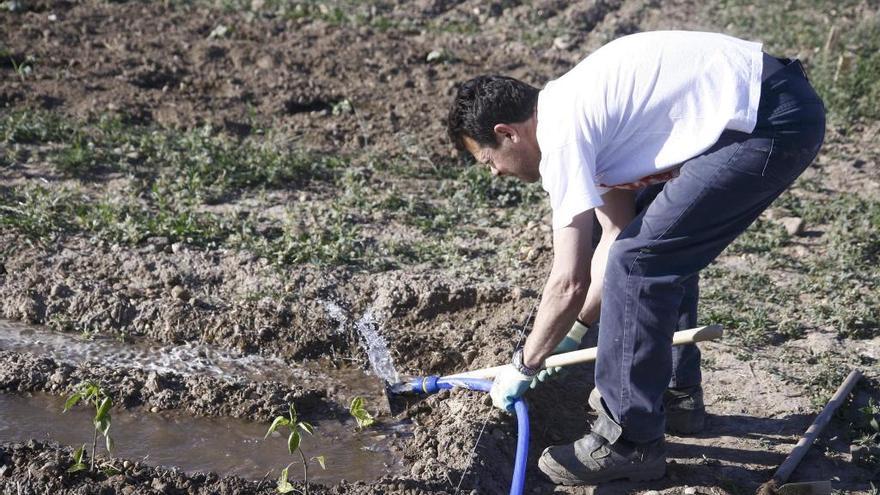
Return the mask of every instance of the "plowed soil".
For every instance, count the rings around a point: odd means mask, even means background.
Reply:
[[[376,157],[432,168],[461,166],[444,133],[446,105],[458,82],[482,73],[504,73],[542,86],[607,41],[634,32],[656,29],[712,30],[759,38],[764,34],[721,22],[713,2],[629,0],[498,2],[443,0],[290,3],[256,0],[241,3],[56,1],[15,0],[0,17],[0,115],[40,111],[79,123],[112,116],[133,127],[183,132],[205,127],[233,139],[291,143],[318,156],[346,156],[354,167]],[[0,223],[0,317],[69,331],[176,344],[191,342],[294,362],[319,358],[341,365],[369,367],[356,324],[373,320],[387,342],[396,367],[404,375],[445,374],[504,363],[537,301],[552,256],[547,204],[531,205],[530,222],[481,230],[488,242],[525,248],[484,254],[476,240],[460,247],[473,265],[437,266],[426,263],[367,270],[344,263],[279,265],[244,250],[188,244],[157,236],[134,245],[108,241],[84,232],[66,233],[49,242],[32,242],[8,223]],[[592,367],[586,366],[529,394],[532,432],[526,493],[749,493],[768,480],[850,367],[861,367],[867,376],[856,397],[860,408],[880,398],[876,388],[880,333],[869,317],[857,339],[805,317],[799,333],[751,347],[736,339],[704,345],[704,385],[710,418],[705,432],[693,437],[670,437],[668,476],[654,483],[615,482],[599,487],[555,487],[538,472],[536,459],[547,445],[574,440],[590,427],[586,398],[592,386]],[[453,391],[426,398],[395,419],[382,413],[381,422],[412,422],[412,435],[394,439],[409,474],[332,486],[312,486],[312,494],[506,493],[512,472],[517,424],[475,392]],[[72,363],[0,349],[0,391],[66,393],[81,379],[97,379],[117,397],[117,408],[180,409],[196,415],[254,418],[268,422],[294,401],[306,417],[345,414],[350,396],[336,384],[295,386],[274,382],[230,382],[207,376],[153,375],[137,369],[91,363]],[[35,441],[0,445],[0,485],[6,493],[274,493],[273,483],[185,473],[132,461],[122,474],[66,474],[72,448]],[[823,153],[795,192],[806,201],[814,194],[875,198],[880,188],[878,122],[864,118],[846,126],[831,125]],[[833,479],[835,489],[869,494],[878,466],[852,463],[849,452],[859,408],[853,406],[832,424],[795,473],[794,481]],[[0,194],[8,195],[27,184],[66,184],[74,179],[54,172],[45,149],[5,137],[0,152]],[[776,249],[789,260],[829,251],[828,224],[817,221]],[[320,207],[338,201],[328,184],[317,184],[248,199],[250,211],[263,212],[305,194]],[[726,270],[761,262],[773,288],[783,287],[799,268],[756,261],[746,253],[727,252],[716,265]],[[443,196],[436,183],[387,173],[381,177],[389,189],[426,197]],[[120,172],[78,182],[90,194],[102,193],[134,179]],[[410,231],[370,218],[359,218],[367,232],[404,239]],[[877,2],[846,6],[846,18],[877,16]],[[768,315],[775,328],[800,308]],[[719,293],[719,282],[707,280],[707,293]],[[791,45],[789,56],[811,57]],[[815,302],[806,291],[799,300],[806,306]],[[495,258],[475,269],[481,256]]]

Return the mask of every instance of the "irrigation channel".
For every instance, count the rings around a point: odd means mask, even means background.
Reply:
[[[252,355],[239,355],[203,345],[164,346],[137,341],[124,343],[108,338],[84,338],[78,335],[54,332],[46,328],[0,319],[0,349],[75,363],[99,360],[102,365],[142,369],[146,371],[209,375],[228,380],[273,381],[321,390],[331,387],[346,387],[376,403],[381,400],[382,390],[376,377],[357,369],[336,369],[319,362],[308,362],[292,367],[275,358]],[[187,472],[211,472],[260,480],[270,469],[275,472],[289,461],[285,437],[275,434],[263,440],[268,424],[223,417],[194,417],[179,411],[152,412],[114,408],[113,416],[114,457],[144,461],[148,464],[177,467]],[[343,479],[369,481],[399,470],[400,462],[388,447],[390,435],[406,434],[405,425],[389,425],[357,432],[353,418],[308,419],[315,428],[314,438],[304,434],[302,448],[311,455],[324,455],[327,465],[327,470],[310,469],[310,478],[317,482],[336,483]],[[64,397],[60,395],[0,393],[0,442],[22,442],[30,439],[49,440],[74,447],[91,441],[93,411],[81,406],[62,415]]]

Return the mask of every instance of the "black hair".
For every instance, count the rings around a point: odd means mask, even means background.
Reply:
[[[463,137],[468,136],[482,146],[496,148],[499,144],[495,138],[494,125],[501,123],[507,124],[524,122],[533,115],[538,96],[538,89],[517,79],[495,75],[484,75],[469,80],[461,84],[450,107],[447,119],[447,133],[458,151],[466,151]]]

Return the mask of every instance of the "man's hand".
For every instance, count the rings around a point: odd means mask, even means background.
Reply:
[[[513,412],[515,400],[521,397],[528,389],[534,377],[519,372],[512,364],[508,364],[497,374],[490,391],[490,395],[492,399],[493,405],[508,412]]]
[[[579,348],[582,340],[589,328],[577,319],[571,329],[562,341],[557,346],[551,354],[557,354],[575,351]],[[551,367],[541,370],[531,383],[531,388],[535,388],[540,383],[558,374],[563,369],[560,367]]]

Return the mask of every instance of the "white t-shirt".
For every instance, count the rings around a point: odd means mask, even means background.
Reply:
[[[762,63],[762,45],[715,33],[661,31],[641,33],[622,37],[600,48],[560,78],[550,82],[540,91],[537,106],[537,137],[541,152],[540,172],[544,189],[549,193],[553,214],[553,229],[568,226],[575,215],[604,204],[600,196],[609,190],[601,186],[625,184],[672,168],[710,148],[725,129],[750,132],[754,129],[760,95]]]

